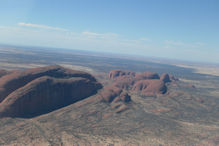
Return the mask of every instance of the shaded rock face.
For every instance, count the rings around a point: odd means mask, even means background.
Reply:
[[[160,81],[161,79],[164,83],[171,82],[170,78],[168,74],[162,74],[160,78]]]
[[[10,116],[11,117],[31,117],[50,112],[57,109],[84,99],[96,93],[97,93],[98,89],[102,88],[102,85],[96,81],[94,77],[84,72],[70,70],[63,68],[59,66],[50,66],[48,67],[40,68],[28,70],[20,73],[12,73],[12,75],[5,76],[0,79],[1,83],[1,87],[0,94],[2,98],[0,105],[0,117]]]
[[[118,77],[125,76],[133,76],[134,78],[135,74],[136,73],[129,71],[124,71],[120,70],[116,69],[118,70],[113,70],[109,73],[109,77],[110,79],[114,79]]]

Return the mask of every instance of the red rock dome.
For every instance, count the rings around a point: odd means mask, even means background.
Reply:
[[[91,75],[87,73],[83,72],[66,69],[59,66],[51,66],[47,67],[32,69],[20,72],[11,73],[0,78],[0,116],[23,117],[29,117],[38,115],[49,112],[73,103],[88,97],[96,93],[97,93],[98,89],[102,88],[102,85],[96,81],[96,79]]]

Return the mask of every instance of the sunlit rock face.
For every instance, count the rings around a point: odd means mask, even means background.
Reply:
[[[134,91],[139,91],[143,93],[145,95],[155,96],[157,94],[162,94],[166,93],[167,89],[167,88],[164,82],[160,80],[156,79],[152,80],[151,79],[149,80],[141,80],[135,83],[135,84],[132,89]]]

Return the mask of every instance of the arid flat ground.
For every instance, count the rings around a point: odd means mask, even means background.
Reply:
[[[109,71],[113,69],[118,69],[131,70],[136,72],[149,71],[161,73],[168,73],[172,74],[181,80],[177,83],[168,85],[168,93],[155,97],[149,97],[143,96],[138,93],[131,93],[132,102],[127,104],[128,110],[120,113],[116,113],[112,105],[103,102],[98,98],[98,94],[76,103],[47,114],[32,118],[4,118],[0,119],[0,145],[84,145],[115,146],[120,145],[124,146],[129,145],[138,145],[142,146],[147,145],[161,146],[170,145],[174,146],[179,145],[187,145],[212,146],[219,145],[219,79],[217,70],[212,71],[211,69],[207,70],[208,67],[193,67],[165,64],[161,64],[153,62],[128,59],[113,58],[112,56],[97,55],[90,53],[66,50],[61,51],[57,51],[53,49],[45,48],[39,48],[41,49],[2,46],[0,50],[0,68],[7,69],[24,69],[54,64],[58,64],[73,69],[85,71],[94,75],[102,84],[106,84],[108,79],[107,76]],[[190,86],[191,84],[195,87]]]
[[[181,67],[194,69],[194,72],[204,74],[219,76],[219,66],[213,65],[210,66],[209,64],[209,66],[205,65],[190,65],[178,64],[174,64],[177,66]]]

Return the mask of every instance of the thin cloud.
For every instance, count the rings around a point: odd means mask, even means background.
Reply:
[[[30,27],[34,28],[45,29],[51,30],[62,31],[67,31],[67,29],[65,29],[57,27],[48,26],[48,25],[34,24],[21,22],[17,24],[20,26]]]
[[[102,36],[102,34],[100,34],[92,32],[84,31],[86,32],[82,32],[83,35],[96,36]]]
[[[168,40],[164,41],[164,44],[168,46],[164,46],[167,48],[176,47],[182,47],[186,49],[197,48],[199,48],[205,46],[205,43],[201,42],[194,42],[188,43],[180,41],[177,41]]]
[[[120,35],[113,33],[101,33],[103,34],[99,33],[86,31],[85,31],[81,33],[83,34],[82,35],[92,38],[114,38]]]

